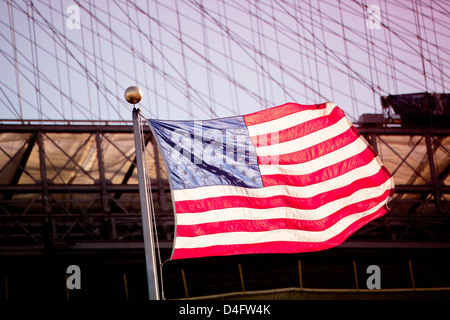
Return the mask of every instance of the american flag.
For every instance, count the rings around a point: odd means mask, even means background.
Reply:
[[[176,229],[172,259],[245,254],[278,253],[293,253],[322,250],[339,245],[353,233],[367,223],[385,214],[394,189],[393,179],[372,148],[345,116],[344,112],[333,103],[328,102],[323,104],[305,105],[290,103],[242,116],[202,121],[171,121],[149,120],[164,159],[171,185],[174,204]]]

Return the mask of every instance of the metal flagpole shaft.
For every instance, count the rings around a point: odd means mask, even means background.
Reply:
[[[151,300],[159,300],[160,298],[159,293],[157,271],[154,244],[153,229],[152,220],[150,216],[149,201],[147,191],[147,181],[145,177],[145,172],[142,153],[143,151],[143,147],[141,133],[139,123],[139,109],[133,108],[133,121],[136,157],[136,161],[138,177],[142,222],[146,263],[149,298]]]

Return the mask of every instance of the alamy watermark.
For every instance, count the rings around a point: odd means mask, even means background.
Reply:
[[[174,153],[179,154],[191,160],[193,164],[202,164],[206,159],[210,159],[212,155],[223,155],[229,158],[235,158],[246,164],[256,164],[256,155],[255,151],[253,151],[253,144],[244,128],[230,129],[209,129],[203,125],[202,121],[194,121],[193,132],[177,129],[172,132],[170,138],[174,144],[172,147]],[[267,148],[264,152],[266,156],[261,158],[261,164],[270,164],[274,165],[279,164],[279,159],[280,149],[279,151],[280,133],[277,131],[274,132],[255,136],[254,142],[259,148],[263,147]],[[255,156],[251,157],[253,153]]]
[[[81,289],[81,270],[79,266],[75,265],[71,265],[67,267],[66,272],[69,275],[66,280],[66,285],[67,289],[71,290],[76,289]]]
[[[366,25],[369,30],[377,29],[381,29],[381,11],[379,6],[377,5],[371,5],[367,7],[367,14]]]
[[[81,24],[80,7],[77,5],[71,5],[67,7],[66,12],[69,15],[66,21],[66,25],[68,29],[73,30],[77,30],[81,29]]]
[[[379,266],[375,265],[371,265],[367,267],[366,272],[366,273],[371,275],[366,279],[366,285],[368,289],[381,289],[381,270]]]

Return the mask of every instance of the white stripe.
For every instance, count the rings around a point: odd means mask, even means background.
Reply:
[[[273,120],[250,126],[248,126],[248,129],[250,136],[254,136],[262,134],[267,134],[273,132],[280,131],[308,121],[329,115],[333,110],[337,106],[333,103],[328,102],[326,105],[326,108],[322,109],[312,110],[305,110],[301,111],[279,118]]]
[[[253,232],[233,232],[212,234],[194,237],[177,237],[176,244],[176,249],[187,248],[196,248],[207,247],[217,245],[228,245],[251,244],[278,241],[305,242],[324,242],[336,236],[342,232],[354,222],[362,218],[375,212],[385,204],[380,202],[380,204],[364,212],[345,217],[329,228],[322,231],[311,231],[288,229],[280,229],[267,231]]]
[[[289,219],[307,220],[310,221],[322,219],[345,207],[358,202],[380,196],[387,190],[391,188],[391,181],[389,180],[376,187],[363,189],[359,190],[347,197],[338,199],[334,201],[325,204],[319,208],[306,210],[287,207],[280,207],[263,209],[249,208],[230,208],[213,210],[197,213],[185,213],[177,214],[177,225],[193,225],[205,223],[210,223],[235,220],[251,220],[280,219],[284,218]],[[384,203],[387,203],[388,199],[387,197]]]
[[[306,149],[322,142],[326,140],[331,139],[342,133],[343,133],[351,127],[351,124],[346,117],[344,117],[334,124],[296,139],[286,141],[265,146],[256,147],[257,155],[260,156],[273,156],[291,153],[297,151]],[[272,141],[278,138],[271,136]]]
[[[369,164],[360,167],[334,178],[311,185],[303,186],[289,186],[281,185],[258,188],[249,188],[226,185],[210,186],[201,187],[190,189],[185,189],[173,190],[174,201],[196,200],[226,196],[235,196],[256,197],[260,198],[269,197],[280,195],[290,196],[300,198],[312,197],[318,194],[346,186],[356,180],[374,175],[381,169],[376,156]]]
[[[311,160],[307,162],[289,165],[260,165],[260,173],[263,175],[279,174],[292,175],[303,175],[312,173],[329,166],[342,161],[359,154],[367,148],[367,144],[362,139],[358,139],[353,142],[341,148],[317,158]],[[273,157],[271,162],[274,162]]]

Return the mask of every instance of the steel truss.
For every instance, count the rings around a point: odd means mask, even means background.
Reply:
[[[56,251],[68,251],[142,248],[142,230],[133,140],[131,124],[55,124],[31,123],[17,124],[4,122],[0,128],[0,254],[42,253]],[[400,176],[391,205],[391,213],[368,224],[344,243],[343,247],[391,247],[450,248],[450,235],[449,194],[450,152],[448,146],[449,129],[420,129],[397,127],[367,127],[359,126],[358,129],[375,149],[395,178]],[[160,248],[171,248],[174,228],[170,189],[162,163],[148,127],[144,131],[151,177],[152,191]],[[409,171],[411,175],[407,181],[403,178]],[[400,143],[406,139],[408,143]]]

